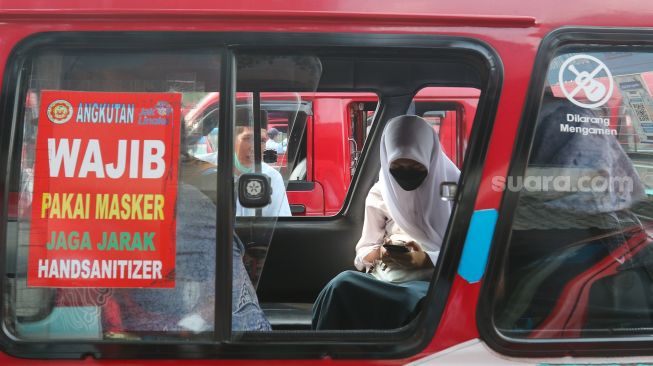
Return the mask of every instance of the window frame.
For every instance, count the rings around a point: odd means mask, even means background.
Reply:
[[[629,351],[629,356],[653,354],[653,340],[649,337],[636,337],[544,339],[537,340],[512,338],[504,335],[495,327],[494,318],[495,302],[492,295],[498,290],[503,261],[508,253],[513,221],[518,203],[519,193],[505,190],[499,208],[499,214],[489,256],[485,279],[481,288],[477,313],[477,326],[481,337],[495,352],[516,357],[542,357],[585,356],[590,357],[623,356],[623,351]],[[550,62],[556,57],[559,50],[572,47],[585,48],[591,52],[629,51],[636,52],[646,50],[653,53],[653,30],[593,27],[563,27],[550,32],[540,44],[529,84],[529,89],[517,132],[507,176],[521,177],[525,174],[535,136],[536,126],[532,121],[537,121],[544,92],[545,80],[549,70]]]
[[[482,132],[492,129],[503,79],[503,66],[498,55],[488,44],[473,38],[435,35],[428,36],[414,35],[342,34],[278,34],[264,33],[250,43],[244,40],[234,48],[235,52],[262,54],[276,54],[309,52],[326,48],[349,48],[359,50],[363,48],[401,51],[403,55],[408,50],[454,55],[461,58],[464,53],[482,63],[487,76],[485,84],[479,87],[481,94],[474,119],[476,128],[471,133],[463,169],[466,173],[461,176],[462,187],[458,197],[467,197],[455,206],[434,275],[435,281],[431,281],[423,312],[410,324],[397,330],[357,331],[298,331],[248,332],[237,334],[240,338],[233,346],[242,346],[246,353],[258,357],[303,357],[362,358],[373,359],[409,357],[429,345],[441,319],[462,251],[462,245],[450,245],[446,243],[463,243],[474,207],[486,151],[489,144],[490,134]],[[308,222],[323,222],[327,230],[338,227],[338,223],[358,214],[350,210],[353,198],[364,199],[367,191],[362,195],[358,186],[375,174],[364,174],[363,169],[356,169],[341,209],[336,215],[320,217],[313,216],[279,217],[276,224],[287,223],[292,226]],[[379,155],[372,151],[377,147],[383,126],[378,122],[388,111],[381,96],[370,135],[375,143],[365,144],[359,166],[364,166]],[[432,83],[417,86],[413,92],[405,97],[411,100],[418,91]],[[247,218],[239,218],[246,226]],[[273,345],[257,343],[271,341]]]
[[[327,356],[334,358],[363,358],[372,359],[408,357],[417,353],[430,343],[442,317],[458,266],[464,240],[473,210],[490,137],[485,131],[492,130],[503,80],[503,65],[498,55],[490,45],[475,38],[442,35],[361,34],[335,33],[175,32],[70,32],[40,33],[30,36],[16,45],[9,55],[3,81],[3,93],[0,99],[4,120],[11,121],[11,127],[0,131],[0,167],[8,175],[12,167],[11,156],[23,144],[19,142],[24,106],[24,63],[34,50],[51,47],[61,50],[65,47],[124,51],[142,50],[144,45],[155,49],[181,51],[201,47],[224,48],[221,70],[220,88],[229,98],[221,98],[221,132],[219,139],[220,150],[231,149],[235,108],[235,55],[239,50],[282,52],[299,52],[327,47],[331,49],[379,49],[403,53],[406,49],[419,53],[454,55],[459,60],[465,60],[478,69],[483,81],[473,129],[464,161],[460,190],[425,303],[424,309],[415,320],[403,328],[388,331],[258,332],[231,332],[230,321],[226,330],[216,328],[215,341],[97,341],[89,342],[67,341],[48,342],[38,341],[18,341],[0,330],[0,350],[12,356],[32,358],[77,358],[90,356],[97,358],[321,358]],[[218,200],[216,265],[231,268],[233,228],[233,195]],[[340,212],[334,217],[287,217],[278,221],[314,220],[336,223],[352,214],[350,206],[358,185],[372,175],[357,168]],[[231,271],[216,271],[216,294],[229,294],[216,302],[216,321],[231,318]],[[6,238],[6,224],[8,217],[8,181],[5,177],[0,183],[4,197],[0,214],[0,237]],[[221,169],[218,178],[218,190],[233,188],[232,169]],[[364,144],[361,165],[367,161],[377,144]],[[0,246],[0,272],[5,273],[6,246]],[[228,153],[220,154],[219,164],[229,168],[233,162]],[[376,142],[379,138],[383,127],[377,122],[369,134]],[[387,112],[380,99],[376,122]],[[4,281],[0,281],[0,300],[4,301]]]

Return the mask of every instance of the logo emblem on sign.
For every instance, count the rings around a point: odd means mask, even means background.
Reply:
[[[172,114],[172,107],[169,102],[163,101],[159,101],[156,105],[155,107],[159,116],[164,117],[166,117]]]
[[[558,76],[560,88],[567,99],[577,106],[584,108],[596,108],[601,106],[609,100],[613,93],[614,83],[611,73],[605,64],[597,58],[589,55],[575,55],[568,59],[561,65]],[[572,82],[565,84],[564,76],[566,72],[570,72],[574,78]],[[579,71],[576,66],[580,64],[587,65],[590,65],[589,71]],[[603,82],[599,79],[605,80]]]
[[[63,124],[69,121],[73,114],[73,106],[68,101],[61,99],[53,101],[47,108],[47,113],[48,119],[52,122],[56,124]]]

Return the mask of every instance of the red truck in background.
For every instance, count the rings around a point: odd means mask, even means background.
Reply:
[[[265,113],[267,129],[276,128],[279,132],[278,142],[282,147],[275,163],[269,163],[280,171],[287,186],[287,196],[294,216],[332,216],[340,211],[364,144],[373,122],[379,99],[375,93],[351,93],[333,92],[293,93],[260,93],[260,107]],[[425,87],[416,94],[408,113],[423,116],[439,134],[443,150],[457,166],[461,166],[480,94],[479,89],[456,87]],[[211,125],[210,118],[217,118],[218,103],[219,99],[218,93],[210,93],[195,108],[187,112],[185,118],[185,125],[188,130],[203,130],[202,136],[196,138],[197,142],[189,152],[204,161],[216,150],[217,130],[198,126]],[[251,93],[237,93],[237,119],[245,114],[238,111],[252,110]]]

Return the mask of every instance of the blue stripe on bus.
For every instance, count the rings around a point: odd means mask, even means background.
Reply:
[[[486,268],[489,251],[498,215],[497,209],[476,210],[472,217],[463,250],[458,272],[461,277],[470,283],[478,282],[483,277]]]

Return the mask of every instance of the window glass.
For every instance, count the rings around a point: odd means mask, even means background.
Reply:
[[[94,52],[81,51],[41,52],[31,58],[25,83],[27,90],[22,123],[22,145],[13,163],[9,195],[18,203],[8,223],[5,287],[8,291],[3,306],[5,326],[17,339],[34,340],[70,339],[79,340],[120,339],[124,340],[209,337],[214,323],[215,233],[215,176],[203,174],[211,166],[191,156],[210,153],[218,148],[212,132],[217,126],[217,116],[205,116],[201,124],[181,126],[181,116],[194,109],[199,101],[219,89],[220,55],[218,51],[150,52]]]
[[[646,52],[567,52],[561,52],[552,60],[547,74],[545,90],[537,121],[525,121],[536,124],[528,165],[523,176],[493,179],[493,189],[520,192],[513,223],[507,255],[503,260],[494,316],[499,331],[510,337],[533,339],[620,337],[651,334],[653,301],[651,269],[653,254],[650,235],[653,216],[651,169],[653,162],[653,123],[650,118],[653,106],[652,89],[653,54]]]
[[[463,159],[480,94],[480,90],[473,88],[439,87],[427,87],[422,89],[416,94],[407,113],[421,116],[432,125],[439,137],[442,148],[449,158],[460,168],[462,164]]]

